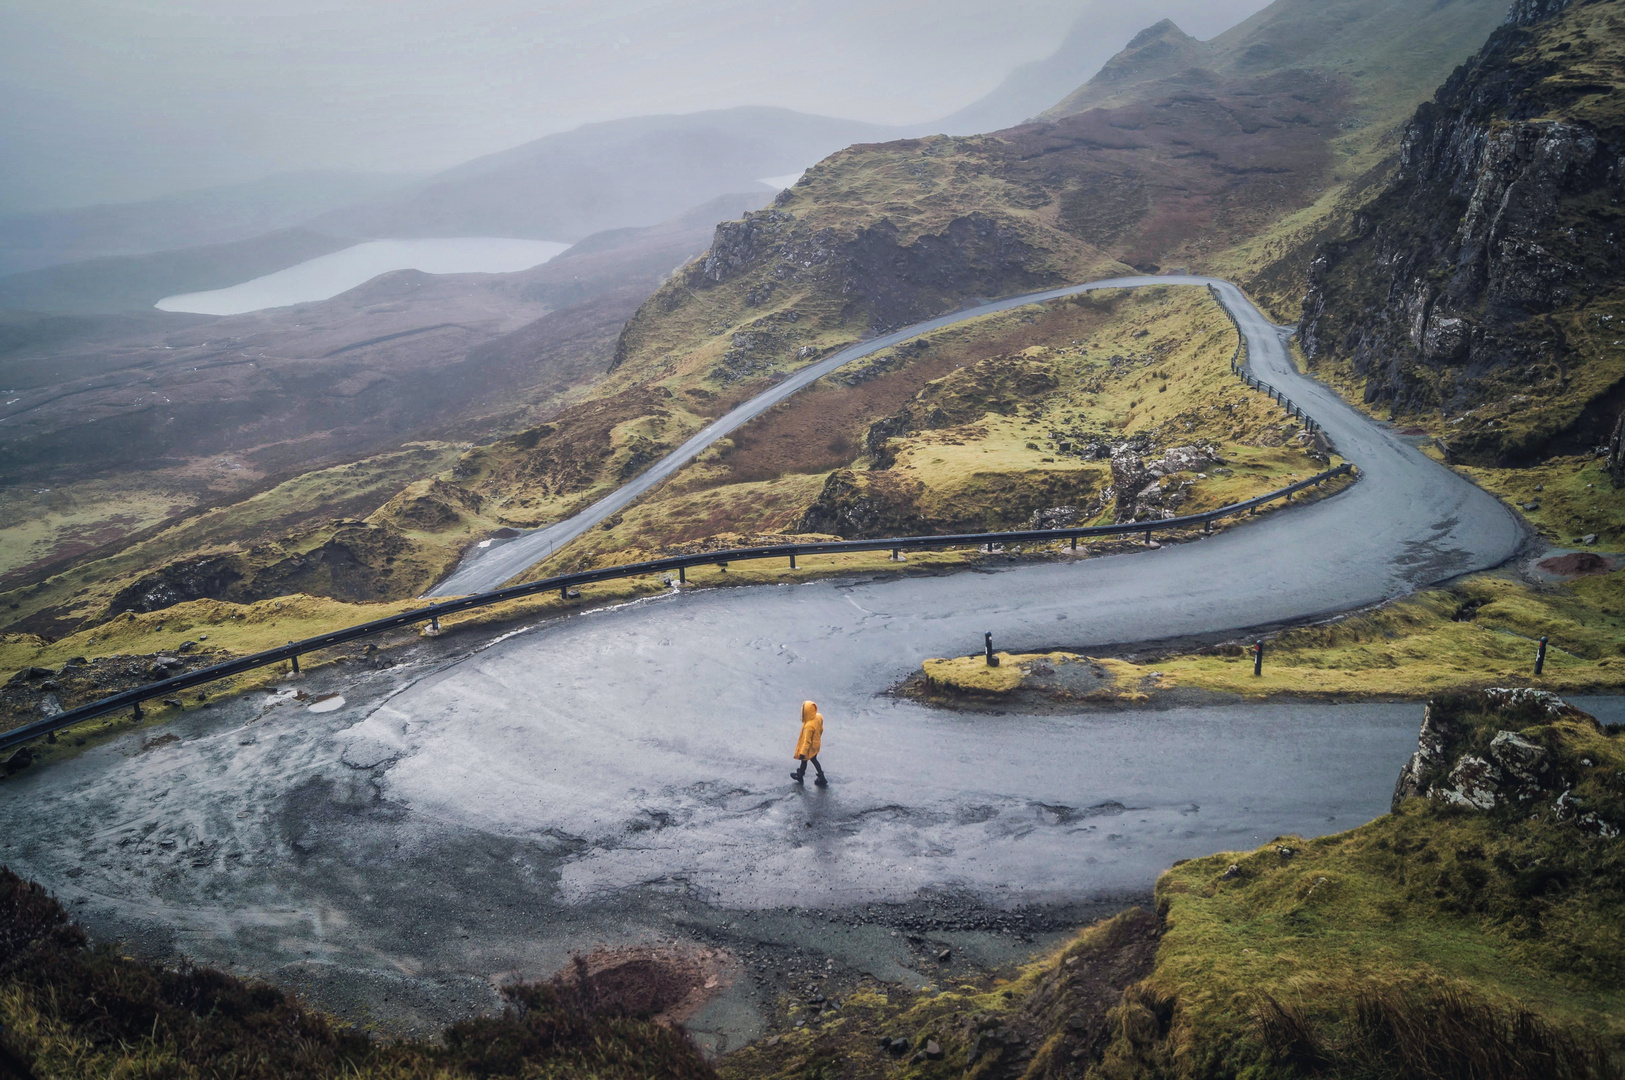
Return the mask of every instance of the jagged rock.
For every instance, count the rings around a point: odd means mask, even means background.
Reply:
[[[1566,7],[1562,0],[1519,0],[1505,25],[1417,111],[1401,136],[1397,169],[1384,189],[1357,215],[1348,236],[1323,246],[1311,264],[1300,335],[1309,359],[1347,358],[1365,381],[1366,401],[1390,403],[1395,412],[1429,409],[1459,414],[1448,447],[1449,460],[1471,464],[1514,465],[1577,445],[1593,446],[1607,438],[1614,414],[1555,407],[1572,370],[1588,361],[1574,336],[1553,332],[1551,316],[1611,289],[1625,273],[1625,247],[1614,242],[1609,207],[1619,203],[1625,151],[1614,128],[1594,128],[1578,119],[1546,119],[1569,91],[1564,54],[1543,54],[1540,23]],[[1539,387],[1542,393],[1508,402],[1508,390]],[[1515,408],[1517,423],[1501,419]]]
[[[1433,702],[1429,702],[1425,707],[1418,740],[1418,749],[1403,768],[1397,782],[1391,805],[1395,810],[1404,799],[1424,797],[1427,793],[1427,777],[1441,769],[1445,762],[1446,748],[1457,727],[1446,718]]]
[[[1510,26],[1523,27],[1546,19],[1566,9],[1573,0],[1515,0],[1506,18],[1506,24]]]
[[[1500,730],[1491,742],[1490,753],[1502,770],[1514,779],[1527,786],[1538,786],[1548,766],[1548,753],[1544,748],[1530,742],[1515,732]]]
[[[1456,762],[1449,775],[1447,785],[1434,785],[1428,792],[1429,798],[1443,803],[1469,807],[1480,810],[1490,810],[1496,805],[1502,778],[1500,770],[1490,762],[1472,755],[1463,755]]]
[[[1027,524],[1029,530],[1042,530],[1068,528],[1074,525],[1080,517],[1078,507],[1063,506],[1035,511]]]
[[[34,753],[31,747],[25,745],[9,756],[1,767],[7,776],[30,766],[34,760]]]
[[[1516,688],[1488,688],[1483,693],[1500,710],[1531,704],[1537,705],[1551,717],[1566,714],[1579,714],[1576,710],[1555,693],[1533,688],[1520,687]]]
[[[1608,442],[1604,461],[1605,467],[1615,488],[1625,487],[1625,411],[1622,411],[1615,423]]]

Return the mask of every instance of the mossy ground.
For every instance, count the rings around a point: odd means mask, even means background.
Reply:
[[[248,566],[265,566],[318,548],[340,530],[351,515],[363,516],[388,508],[391,498],[416,479],[445,470],[457,460],[464,448],[444,443],[422,443],[391,453],[300,475],[246,499],[165,522],[44,579],[0,593],[0,615],[8,626],[37,626],[44,621],[55,632],[103,620],[114,597],[133,582],[174,560],[193,560],[214,555],[240,555]],[[455,558],[470,529],[455,534],[416,532],[433,540],[415,560],[423,563],[427,576]]]
[[[1100,1072],[1105,1076],[1303,1075],[1283,1049],[1276,1003],[1285,1003],[1300,1045],[1320,1045],[1327,1075],[1369,1075],[1351,1064],[1357,1055],[1392,1053],[1395,1047],[1361,1046],[1356,1004],[1376,992],[1436,1012],[1452,994],[1476,1000],[1494,1014],[1533,1013],[1537,1028],[1600,1041],[1618,1055],[1625,1047],[1625,940],[1618,923],[1624,904],[1621,840],[1589,833],[1554,812],[1550,792],[1527,805],[1514,799],[1492,812],[1467,811],[1416,798],[1358,830],[1311,840],[1285,836],[1250,854],[1222,853],[1178,865],[1160,878],[1156,895],[1167,926],[1154,975],[1131,996],[1139,1002],[1162,1002],[1161,1018],[1136,1026],[1126,999],[1124,1022]],[[1617,815],[1624,807],[1625,752],[1620,737],[1586,720],[1481,715],[1456,707],[1448,718],[1461,732],[1456,750],[1470,748],[1508,725],[1544,748],[1580,803]],[[1578,1074],[1553,1063],[1543,1075],[1610,1075],[1605,1067]],[[1417,1031],[1428,1028],[1426,1014],[1411,1017]],[[1542,1051],[1531,1037],[1522,1049]]]
[[[1109,665],[1115,688],[1097,699],[1135,700],[1184,688],[1248,697],[1365,698],[1419,699],[1454,688],[1517,683],[1568,693],[1613,693],[1625,686],[1625,575],[1612,573],[1542,590],[1502,577],[1479,576],[1372,610],[1273,635],[1266,641],[1263,674],[1254,677],[1251,648],[1236,644],[1139,663],[1116,660],[1090,660]],[[1040,687],[1044,680],[1028,678],[1035,663],[1056,662],[1047,655],[1014,655],[998,669],[975,670],[981,659],[926,660],[922,672],[945,693],[1010,695]],[[1542,676],[1533,675],[1538,636],[1550,639]]]

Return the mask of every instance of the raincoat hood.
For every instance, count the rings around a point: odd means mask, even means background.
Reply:
[[[819,753],[824,720],[815,703],[810,701],[804,701],[802,709],[802,723],[795,754],[797,758],[813,758]]]

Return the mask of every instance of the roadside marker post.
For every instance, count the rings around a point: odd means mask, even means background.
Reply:
[[[1255,643],[1254,650],[1254,676],[1259,677],[1262,673],[1262,663],[1264,652],[1264,641],[1261,639]]]
[[[1541,636],[1538,640],[1538,649],[1535,664],[1534,673],[1538,676],[1542,674],[1546,655],[1548,639],[1546,636]]]
[[[984,634],[984,643],[986,666],[995,667],[999,666],[999,660],[994,654],[993,649],[991,632],[989,631]]]

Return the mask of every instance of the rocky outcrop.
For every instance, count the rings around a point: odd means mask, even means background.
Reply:
[[[808,226],[778,205],[717,226],[711,249],[647,302],[622,330],[610,371],[623,365],[667,315],[693,295],[743,280],[750,282],[742,299],[747,309],[768,304],[777,293],[792,291],[834,299],[839,303],[838,322],[860,324],[875,332],[885,332],[960,306],[967,297],[1000,295],[1037,289],[1060,282],[1053,270],[1045,269],[1041,253],[1018,227],[975,210],[951,220],[937,232],[908,237],[886,216],[847,230]],[[760,333],[767,327],[753,327],[735,335],[729,357],[719,367],[726,381],[747,377],[810,346],[819,331],[809,322],[791,331],[780,324],[762,339],[740,337]]]
[[[1558,723],[1567,721],[1593,731],[1601,730],[1595,719],[1551,693],[1527,688],[1494,688],[1475,694],[1436,699],[1427,704],[1417,749],[1400,773],[1391,804],[1396,811],[1406,799],[1424,799],[1438,806],[1477,812],[1549,813],[1554,821],[1574,823],[1582,832],[1608,840],[1618,837],[1625,818],[1619,806],[1600,804],[1592,775],[1600,764],[1589,757],[1575,757]]]
[[[1210,445],[1196,445],[1171,448],[1155,459],[1144,459],[1130,444],[1120,444],[1112,448],[1110,456],[1116,505],[1115,517],[1117,522],[1164,520],[1176,517],[1186,498],[1185,490],[1192,478],[1179,475],[1197,472],[1223,464],[1217,448]]]
[[[1616,488],[1625,486],[1625,412],[1622,412],[1616,421],[1608,443],[1605,465],[1613,484]]]
[[[1515,0],[1506,18],[1506,25],[1518,27],[1528,26],[1544,20],[1566,9],[1573,0]]]
[[[176,604],[205,598],[222,599],[228,597],[244,578],[245,572],[240,557],[233,555],[217,555],[171,563],[140,579],[118,593],[109,604],[108,613],[114,616],[125,612],[148,613],[170,607]]]
[[[1099,512],[1098,473],[1092,470],[1034,470],[1029,472],[973,474],[958,485],[943,489],[931,489],[904,471],[843,469],[831,473],[818,497],[793,527],[797,532],[833,534],[848,539],[1011,530],[1022,527],[1046,514],[1068,516],[1084,506],[1090,516]]]
[[[1313,263],[1300,334],[1311,361],[1347,357],[1365,380],[1365,400],[1389,403],[1395,411],[1439,410],[1464,416],[1447,446],[1455,460],[1514,465],[1562,446],[1589,450],[1605,437],[1617,407],[1617,373],[1585,380],[1589,397],[1576,409],[1570,400],[1576,367],[1613,360],[1585,355],[1588,347],[1552,317],[1614,288],[1625,273],[1625,244],[1616,243],[1618,207],[1625,194],[1625,145],[1614,128],[1598,127],[1567,106],[1587,94],[1619,91],[1569,78],[1563,61],[1538,48],[1565,4],[1551,0],[1520,0],[1506,25],[1418,111],[1405,130],[1389,185],[1356,217],[1352,234],[1323,246]],[[1497,414],[1474,418],[1470,409],[1506,401]]]

